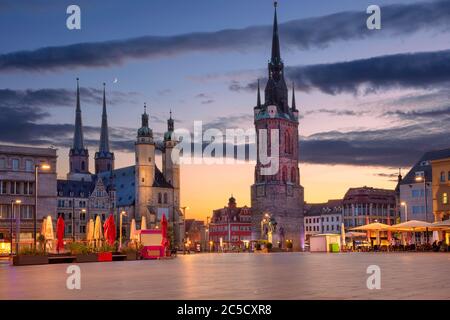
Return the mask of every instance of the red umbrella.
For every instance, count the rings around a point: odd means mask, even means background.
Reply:
[[[167,228],[168,224],[167,220],[164,213],[163,213],[161,221],[162,239],[162,243],[161,245],[165,246],[163,247],[167,247],[169,246],[169,242],[167,238]]]
[[[56,230],[57,236],[57,250],[58,252],[62,249],[64,248],[64,241],[63,243],[65,225],[64,223],[64,219],[60,216],[57,220],[57,232]]]
[[[115,241],[116,235],[116,231],[114,219],[112,215],[110,215],[104,224],[104,236],[109,245],[113,245]]]

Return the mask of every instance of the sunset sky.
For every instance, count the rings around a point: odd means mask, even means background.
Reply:
[[[98,145],[101,116],[101,83],[106,82],[111,145],[116,157],[116,168],[134,164],[133,144],[145,101],[149,107],[150,125],[159,140],[166,129],[166,120],[171,108],[177,128],[192,129],[194,121],[202,121],[206,127],[247,129],[253,126],[253,108],[256,103],[255,79],[265,79],[270,54],[273,8],[271,0],[240,0],[64,1],[23,1],[1,0],[0,8],[0,143],[58,148],[58,176],[64,178],[68,170],[68,150],[72,143],[75,106],[75,78],[80,78],[84,133],[91,156],[91,171],[93,171],[93,156]],[[378,0],[280,0],[278,12],[282,57],[286,66],[287,82],[296,82],[296,98],[301,117],[299,128],[301,184],[305,187],[305,201],[319,202],[342,197],[349,187],[370,186],[394,189],[399,167],[406,171],[425,151],[449,147],[450,101],[450,1]],[[212,209],[223,207],[232,193],[237,199],[238,205],[250,205],[250,186],[253,181],[253,163],[228,165],[183,165],[181,172],[181,203],[190,207],[188,218],[204,218],[211,215]],[[81,7],[82,30],[67,30],[66,25],[66,7],[76,3]],[[378,3],[382,13],[382,30],[366,29],[366,7]]]

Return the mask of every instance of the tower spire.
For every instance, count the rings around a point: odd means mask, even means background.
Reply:
[[[258,88],[257,89],[257,107],[260,108],[261,106],[261,102],[260,87],[260,81],[258,78],[257,84]]]
[[[174,120],[172,118],[172,112],[170,109],[170,116],[167,122],[168,126],[168,130],[169,132],[173,132],[174,130]]]
[[[79,78],[76,78],[77,82],[76,103],[76,108],[75,125],[73,147],[74,150],[83,150],[84,148],[84,142],[82,128],[82,121],[81,112],[80,99]]]
[[[99,152],[103,152],[105,153],[109,152],[109,145],[108,124],[107,120],[106,99],[105,88],[106,84],[104,82],[103,84],[103,104],[102,117],[101,130],[100,139]]]
[[[292,101],[292,111],[296,111],[297,110],[296,107],[295,92],[295,83],[293,82],[292,88],[293,86]]]
[[[277,1],[274,1],[274,18],[273,29],[272,50],[272,54],[271,61],[273,64],[277,64],[281,62],[280,44],[279,37],[278,29],[277,14]]]

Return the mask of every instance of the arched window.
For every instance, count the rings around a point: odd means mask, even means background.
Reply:
[[[160,193],[158,193],[158,203],[161,204],[162,202],[162,194]]]
[[[445,182],[446,180],[446,175],[444,171],[443,170],[440,174],[440,182]]]
[[[290,150],[291,142],[290,135],[288,131],[286,131],[285,134],[285,140],[284,138],[285,146],[285,153],[289,153],[292,151]]]
[[[297,179],[296,178],[297,174],[296,169],[294,166],[292,169],[291,167],[291,182],[295,183]]]
[[[283,182],[287,182],[287,169],[284,165],[282,172],[282,178]]]

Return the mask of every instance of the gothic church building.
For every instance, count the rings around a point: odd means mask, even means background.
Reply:
[[[167,131],[164,135],[164,140],[162,144],[156,143],[153,136],[153,132],[149,125],[149,116],[145,107],[141,119],[141,126],[137,131],[135,146],[135,165],[116,169],[114,164],[115,160],[114,154],[110,149],[108,129],[105,86],[103,90],[103,106],[99,147],[94,158],[95,173],[90,173],[89,152],[84,143],[80,97],[80,90],[77,78],[75,125],[73,144],[69,153],[69,172],[66,180],[57,180],[58,196],[58,215],[62,215],[65,219],[66,229],[66,237],[85,238],[86,226],[89,220],[99,215],[103,222],[112,213],[118,226],[120,212],[125,211],[127,216],[123,218],[123,231],[124,239],[128,238],[129,224],[133,217],[139,227],[141,223],[142,217],[146,216],[147,228],[151,228],[157,226],[164,213],[174,231],[175,241],[179,246],[182,242],[184,233],[182,229],[180,205],[180,171],[179,164],[172,161],[171,153],[177,142],[173,140],[174,122],[171,113],[167,123]],[[155,161],[157,148],[162,154],[162,172],[157,166]]]

